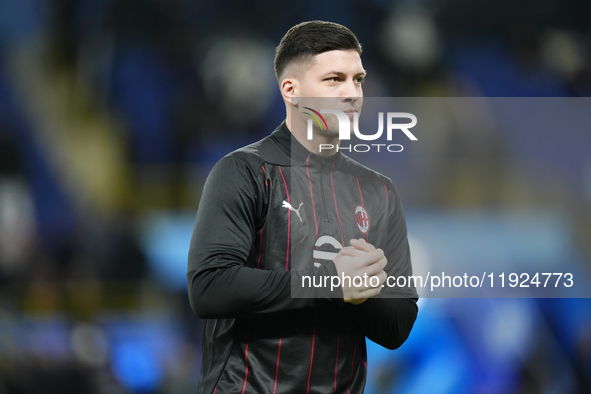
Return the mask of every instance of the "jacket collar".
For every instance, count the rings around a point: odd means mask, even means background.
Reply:
[[[342,159],[342,153],[338,152],[331,156],[326,157],[311,152],[304,147],[295,137],[287,127],[284,120],[271,135],[279,144],[285,148],[287,152],[290,152],[290,164],[293,166],[300,165],[308,163],[313,165],[332,164],[338,165]]]

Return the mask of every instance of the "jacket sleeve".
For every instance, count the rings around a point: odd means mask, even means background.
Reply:
[[[291,277],[289,271],[281,272],[256,269],[245,266],[253,247],[256,233],[265,209],[264,199],[266,192],[262,175],[255,173],[255,170],[239,157],[227,156],[218,162],[206,180],[196,219],[189,250],[187,279],[190,304],[196,315],[201,318],[240,318],[286,310],[312,307],[316,301],[312,299],[298,298],[291,298]],[[322,274],[332,275],[329,265]]]
[[[347,304],[347,308],[354,321],[369,339],[389,349],[396,349],[405,342],[409,335],[416,319],[418,311],[417,301],[418,295],[414,286],[409,286],[402,288],[396,288],[385,285],[380,295],[369,299],[360,305]],[[393,183],[388,182],[388,210],[389,220],[387,241],[385,245],[376,245],[384,250],[388,263],[385,270],[389,277],[403,276],[408,279],[412,274],[411,258],[407,235],[406,221],[398,193]]]

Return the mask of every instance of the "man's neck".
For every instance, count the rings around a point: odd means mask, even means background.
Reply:
[[[308,127],[304,124],[293,124],[289,116],[286,119],[286,125],[292,134],[301,145],[309,151],[315,154],[327,157],[331,156],[337,153],[337,147],[339,143],[339,139],[336,137],[332,138],[314,133],[311,140],[307,139],[306,133]],[[322,144],[322,149],[319,148]]]

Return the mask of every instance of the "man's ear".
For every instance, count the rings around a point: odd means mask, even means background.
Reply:
[[[298,88],[298,83],[297,79],[293,78],[285,78],[281,83],[280,88],[282,96],[284,100],[292,105],[297,107],[298,103],[298,99],[297,95],[299,87]]]

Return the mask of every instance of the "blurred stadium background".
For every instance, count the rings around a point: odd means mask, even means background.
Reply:
[[[195,391],[199,368],[200,323],[188,307],[185,277],[186,255],[201,188],[208,171],[221,156],[272,131],[285,115],[272,70],[274,47],[288,28],[303,20],[322,19],[343,23],[355,32],[364,46],[363,62],[370,76],[364,87],[366,96],[401,96],[582,97],[591,95],[591,0],[294,1],[287,4],[269,0],[1,0],[0,5],[0,393],[186,393]],[[591,257],[591,133],[570,134],[568,129],[551,134],[509,135],[490,128],[486,133],[452,132],[403,154],[392,175],[402,194],[415,260],[436,263],[442,254],[479,262],[489,239],[496,249],[503,249],[509,233],[521,238],[507,247],[506,257],[535,264],[541,250],[558,273],[569,269],[589,272]],[[368,393],[591,393],[591,299],[423,299],[416,327],[406,344],[393,353],[369,344]]]

